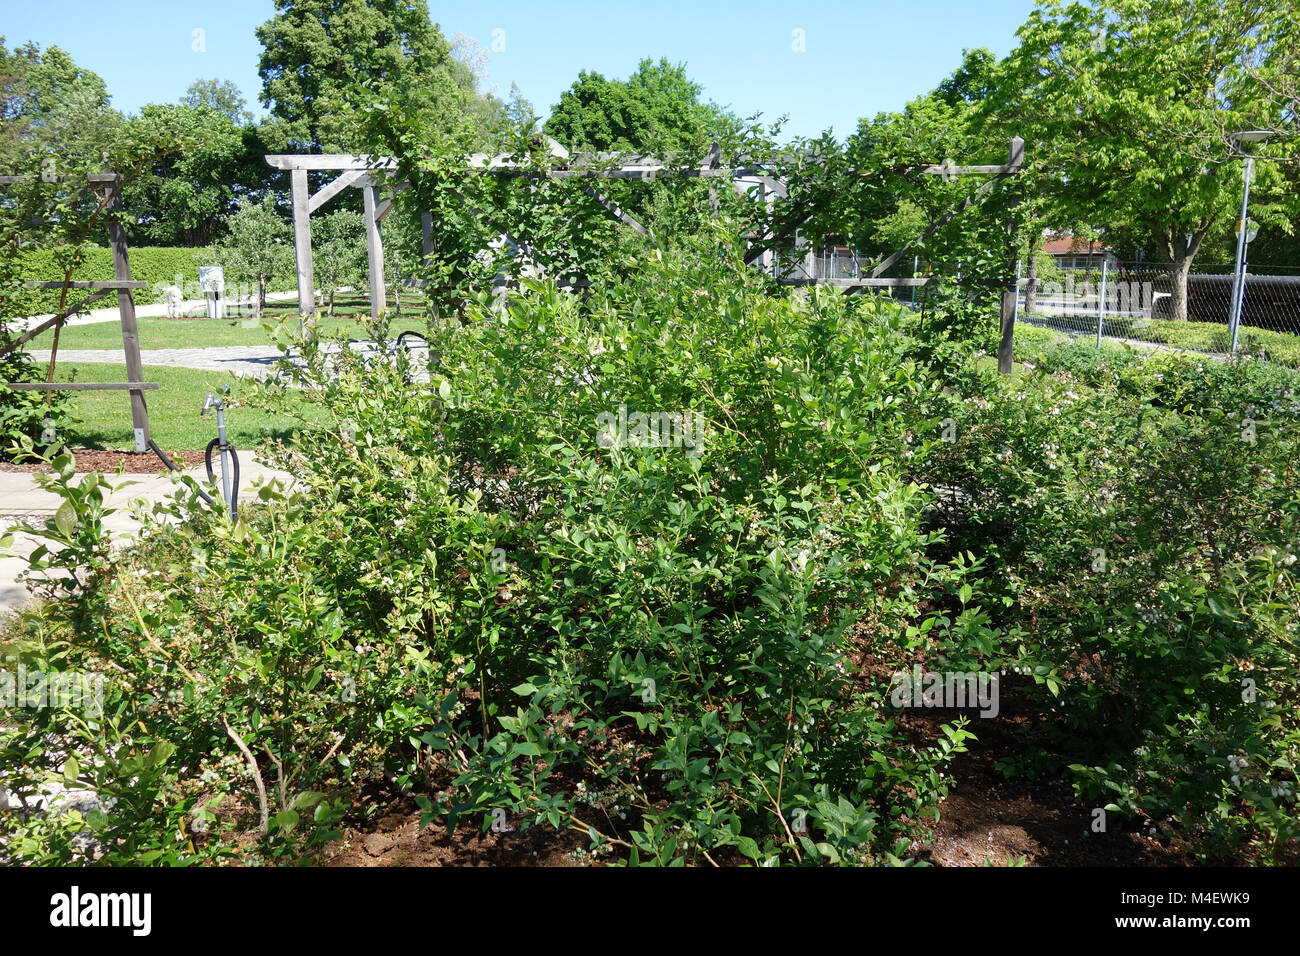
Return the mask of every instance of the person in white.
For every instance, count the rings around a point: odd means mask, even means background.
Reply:
[[[173,284],[168,286],[164,289],[164,296],[166,307],[166,316],[170,318],[174,318],[179,316],[181,312],[182,300],[182,290],[177,286]]]

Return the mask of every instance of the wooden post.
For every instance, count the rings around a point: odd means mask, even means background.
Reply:
[[[126,370],[128,383],[141,383],[144,379],[133,294],[130,288],[117,289],[118,304]],[[138,453],[147,451],[151,438],[146,401],[143,389],[133,388],[129,390],[135,449]],[[108,227],[116,280],[130,280],[131,276],[125,230],[121,223],[110,217]],[[110,211],[117,211],[121,207],[120,195],[116,191],[117,175],[107,185]]]
[[[432,232],[432,213],[427,211],[421,213],[422,249],[422,254],[426,259],[432,255],[434,251],[434,246]]]
[[[1012,370],[1016,298],[1017,293],[1014,287],[1003,291],[1001,299],[1001,315],[1000,320],[1001,336],[998,357],[998,369],[1001,374],[1010,374]]]
[[[306,317],[314,314],[315,302],[314,272],[312,258],[310,212],[310,198],[306,168],[296,167],[291,170],[292,205],[294,228],[294,243],[297,267],[298,296],[300,315]]]
[[[1013,277],[1010,281],[1010,288],[1003,291],[1001,299],[1000,332],[1001,333],[998,357],[998,367],[1001,374],[1011,374],[1013,365],[1014,332],[1017,308],[1018,288],[1018,280]],[[1010,142],[1009,161],[1008,166],[1018,169],[1024,165],[1024,139],[1015,136]],[[1009,259],[1007,269],[1008,274],[1014,276],[1012,264],[1017,261],[1017,249],[1014,243],[1014,231],[1009,242]]]
[[[376,217],[377,201],[375,180],[371,177],[367,177],[363,188],[364,210],[369,270],[371,316],[376,319],[386,307],[384,281],[384,270],[382,242]]]

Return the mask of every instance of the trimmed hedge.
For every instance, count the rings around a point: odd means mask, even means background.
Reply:
[[[176,283],[179,274],[182,288],[188,295],[192,294],[188,284],[197,283],[199,264],[209,262],[213,257],[211,249],[203,247],[129,247],[129,256],[132,278],[150,283],[147,288],[135,290],[135,300],[139,305],[162,302],[161,288]],[[14,289],[0,301],[0,318],[7,318],[52,313],[57,309],[59,289]],[[49,250],[27,250],[20,257],[18,281],[57,280],[61,275]],[[111,279],[114,275],[111,251],[107,246],[90,246],[85,260],[73,276],[77,280]],[[108,297],[96,303],[92,308],[108,307],[115,304],[115,299]],[[227,273],[227,286],[235,280]],[[84,289],[69,294],[83,296]],[[293,288],[291,279],[285,288]]]
[[[173,284],[179,274],[184,282],[198,282],[198,262],[194,256],[204,254],[205,249],[184,247],[136,247],[128,249],[132,278],[148,282],[151,286],[135,291],[135,301],[140,304],[151,304],[162,300],[161,293],[153,288],[156,283]],[[34,315],[54,312],[59,304],[59,289],[13,290],[16,294],[1,306],[0,316],[7,317]],[[60,279],[60,271],[49,249],[26,250],[20,257],[19,281]],[[90,246],[84,261],[72,277],[77,280],[112,279],[114,274],[111,250],[105,246]],[[115,301],[110,298],[96,303],[94,307],[112,306]],[[84,291],[79,290],[68,295],[85,295]]]

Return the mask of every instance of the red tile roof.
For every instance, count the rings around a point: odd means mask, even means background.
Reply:
[[[1102,243],[1069,236],[1046,238],[1043,248],[1044,252],[1053,255],[1099,255],[1108,250]]]

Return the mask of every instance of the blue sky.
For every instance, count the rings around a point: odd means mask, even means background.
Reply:
[[[625,78],[645,56],[684,63],[707,97],[745,117],[760,110],[767,120],[789,114],[788,134],[813,136],[830,127],[843,138],[861,117],[899,108],[909,99],[928,90],[959,65],[963,48],[986,46],[1001,57],[1015,45],[1014,32],[1032,9],[1033,0],[925,0],[794,3],[659,0],[654,2],[512,0],[448,3],[430,0],[431,15],[447,36],[466,33],[488,51],[488,86],[504,97],[514,82],[543,116],[583,68]],[[131,112],[148,102],[175,102],[195,78],[224,78],[239,84],[255,113],[260,113],[255,28],[275,12],[271,0],[192,2],[181,0],[50,0],[22,3],[6,0],[0,30],[10,48],[26,40],[66,48],[78,63],[104,76],[116,107]]]

